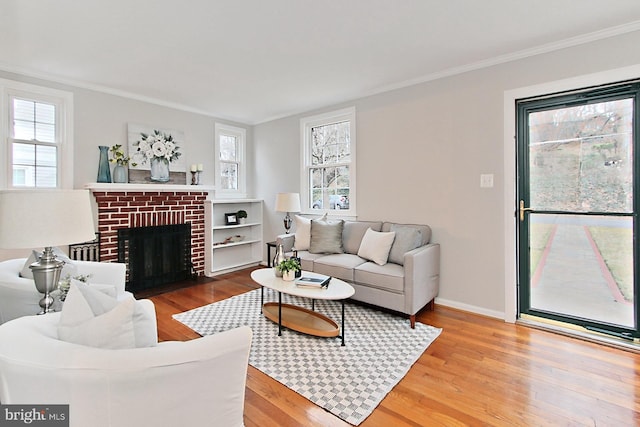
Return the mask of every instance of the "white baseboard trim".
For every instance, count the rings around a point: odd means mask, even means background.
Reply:
[[[461,310],[502,320],[505,320],[505,314],[506,313],[487,309],[480,307],[445,299],[436,296],[435,304],[442,305],[444,306]]]

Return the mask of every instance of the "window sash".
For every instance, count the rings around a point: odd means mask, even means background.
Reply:
[[[0,112],[3,112],[0,124],[0,150],[7,153],[0,167],[0,188],[73,188],[73,93],[0,78]],[[24,152],[31,152],[25,157]]]
[[[303,212],[316,213],[320,210],[331,213],[340,209],[340,215],[346,216],[355,215],[355,109],[354,107],[315,116],[301,119],[302,166],[301,193],[301,199]]]
[[[246,197],[246,165],[245,161],[246,153],[246,130],[238,127],[216,123],[215,126],[215,145],[216,195],[221,197],[236,198]]]

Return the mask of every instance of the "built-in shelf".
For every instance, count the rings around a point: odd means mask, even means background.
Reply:
[[[262,225],[259,223],[255,223],[251,222],[253,223],[248,223],[235,225],[215,226],[211,228],[215,230],[234,229],[253,227],[258,225]]]
[[[261,263],[263,256],[262,227],[263,218],[262,207],[262,200],[256,199],[231,199],[217,200],[205,200],[205,275],[212,277],[230,271]],[[240,210],[245,210],[248,214],[247,222],[242,224],[226,224],[225,214],[236,213]],[[241,241],[219,244],[226,239],[236,235],[241,235],[245,238]]]
[[[224,244],[214,244],[212,247],[213,250],[219,249],[223,249],[229,247],[243,245],[258,243],[262,242],[258,240],[243,240],[243,241]]]

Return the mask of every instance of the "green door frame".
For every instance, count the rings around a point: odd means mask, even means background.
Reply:
[[[516,100],[516,174],[517,184],[516,191],[517,251],[518,269],[517,273],[518,287],[518,318],[522,313],[579,325],[592,330],[608,333],[628,339],[640,336],[640,312],[639,308],[640,285],[640,266],[638,262],[640,238],[634,233],[638,228],[638,212],[640,212],[640,153],[638,153],[640,132],[640,81],[629,81],[568,92]],[[530,209],[529,177],[529,140],[528,117],[530,113],[555,108],[569,107],[630,98],[634,100],[633,133],[633,213],[547,211]],[[529,218],[531,213],[537,213],[566,215],[570,214],[612,216],[629,216],[633,217],[634,287],[634,311],[635,329],[606,324],[596,321],[581,319],[558,313],[548,312],[531,308],[530,287]],[[521,209],[521,202],[526,207],[525,211]]]

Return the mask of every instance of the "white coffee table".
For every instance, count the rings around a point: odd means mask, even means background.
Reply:
[[[301,287],[296,285],[293,281],[285,281],[280,277],[276,277],[273,268],[255,269],[251,274],[251,278],[262,287],[262,313],[269,319],[278,324],[278,333],[280,337],[283,326],[299,332],[311,335],[325,337],[332,337],[341,336],[341,345],[345,346],[345,320],[344,301],[355,293],[354,288],[348,283],[332,277],[328,287],[324,288]],[[316,299],[341,301],[341,308],[342,316],[340,329],[336,322],[328,317],[314,311]],[[312,302],[312,310],[291,304],[282,304],[282,293],[305,298],[310,298]],[[264,287],[278,291],[278,302],[270,302],[264,303]],[[303,271],[302,275],[306,277],[322,277],[312,272]]]

